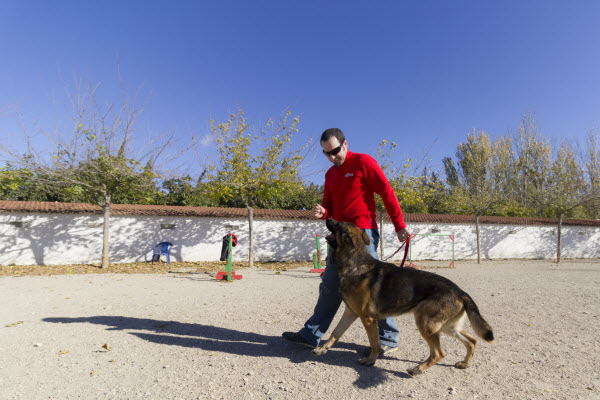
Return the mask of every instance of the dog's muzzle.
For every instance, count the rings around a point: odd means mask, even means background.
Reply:
[[[334,234],[330,234],[326,236],[325,239],[329,246],[335,249],[337,245],[335,236]]]

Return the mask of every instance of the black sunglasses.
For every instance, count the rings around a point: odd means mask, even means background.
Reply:
[[[337,147],[329,151],[327,151],[323,150],[323,154],[326,156],[332,156],[336,155],[341,151],[343,144],[343,143]]]

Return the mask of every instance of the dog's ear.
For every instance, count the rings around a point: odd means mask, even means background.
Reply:
[[[367,234],[363,231],[362,233],[362,237],[363,241],[367,244],[365,245],[370,245],[370,239]]]
[[[370,244],[370,240],[369,238],[364,231],[358,230],[360,229],[355,228],[350,234],[351,240],[352,240],[352,244],[355,248],[360,249],[364,244],[368,245]]]

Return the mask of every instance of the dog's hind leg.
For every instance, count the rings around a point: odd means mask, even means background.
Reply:
[[[466,347],[466,355],[464,360],[455,364],[455,367],[461,369],[465,369],[469,367],[477,345],[477,340],[466,332],[463,327],[466,316],[465,312],[461,312],[458,316],[448,321],[442,329],[443,332],[448,335],[457,338]]]
[[[440,337],[439,333],[436,333],[424,338],[428,344],[430,349],[430,354],[428,358],[416,367],[407,370],[408,373],[413,376],[420,374],[437,363],[445,357],[445,353],[441,347],[440,341]]]
[[[341,337],[345,332],[358,317],[347,305],[341,319],[328,339],[325,344],[321,346],[314,349],[313,352],[316,355],[321,355],[326,353]]]
[[[374,365],[380,352],[378,326],[377,320],[373,318],[369,317],[361,317],[361,320],[364,326],[368,336],[371,349],[370,355],[367,357],[360,358],[359,361],[362,365],[369,366]]]
[[[469,367],[477,345],[477,340],[466,332],[465,330],[460,330],[462,331],[457,331],[452,335],[463,343],[465,347],[467,352],[465,358],[462,362],[457,362],[454,367],[461,369],[465,369]]]
[[[407,370],[408,373],[413,376],[420,374],[443,359],[445,355],[440,343],[440,324],[432,320],[428,320],[428,316],[420,316],[415,311],[415,319],[418,328],[422,336],[429,346],[430,354],[428,358],[416,367]]]

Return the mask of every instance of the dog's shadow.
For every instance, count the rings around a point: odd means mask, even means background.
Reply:
[[[340,342],[324,356],[317,356],[304,347],[286,342],[279,336],[272,336],[207,325],[150,319],[146,319],[118,316],[94,316],[76,318],[46,318],[42,320],[51,323],[88,323],[107,326],[109,330],[122,330],[141,339],[157,344],[197,348],[210,352],[228,353],[238,355],[254,357],[277,357],[286,358],[295,363],[314,362],[351,368],[357,372],[358,377],[354,384],[357,388],[368,388],[378,385],[387,379],[387,373],[399,378],[412,378],[405,372],[383,369],[377,366],[369,368],[358,364],[358,353],[364,351],[365,346],[349,343]],[[356,354],[351,354],[347,351],[340,351],[335,349],[353,350]]]

